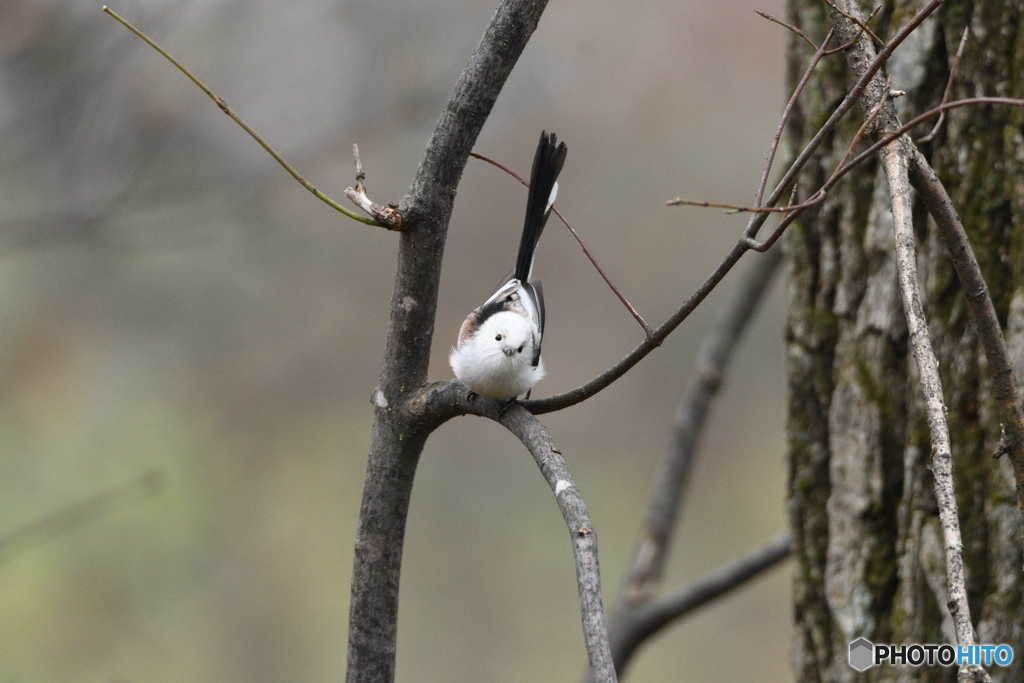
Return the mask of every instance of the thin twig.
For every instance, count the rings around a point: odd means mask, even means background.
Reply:
[[[966,26],[953,61],[945,90],[940,104],[945,104],[948,100],[951,93],[956,71],[962,57],[969,35],[969,26]],[[945,117],[944,111],[939,117],[932,129],[928,134],[918,139],[917,144],[929,142],[933,139],[941,127]]]
[[[799,96],[802,92],[814,70],[824,54],[825,50],[835,33],[834,28],[830,28],[820,48],[816,48],[809,64],[788,102],[780,119],[766,162],[758,190],[755,197],[754,206],[761,207],[763,195],[782,134],[794,106]]]
[[[755,9],[754,12],[768,21],[775,23],[789,30],[799,36],[809,44],[816,52],[819,48],[803,31],[792,25],[764,12]]]
[[[578,242],[586,255],[597,271],[634,318],[641,326],[648,337],[652,334],[651,328],[618,288],[610,279],[595,258],[584,240],[568,222],[556,207],[552,207],[552,210],[569,230]],[[471,152],[470,156],[486,162],[506,172],[528,188],[529,184],[524,178],[504,165],[482,154]]]
[[[844,51],[850,48],[858,42],[864,31],[863,27],[850,41],[834,49],[826,51],[824,55],[829,56]],[[880,11],[882,5],[878,5],[870,14],[866,21],[870,22],[873,17]]]
[[[843,167],[851,155],[855,146],[860,140],[878,117],[884,106],[890,97],[889,85],[891,76],[887,81],[885,93],[878,103],[872,110],[861,125],[849,144],[843,156],[839,162],[833,174],[834,175]]]
[[[361,163],[358,145],[354,143],[352,144],[356,173],[356,185],[355,189],[360,192],[365,191],[364,183],[365,177],[365,173]]]
[[[891,40],[869,65],[830,117],[819,129],[797,157],[765,203],[768,206],[774,206],[791,185],[795,182],[796,177],[826,136],[830,134],[836,125],[854,105],[872,78],[887,60],[894,50],[932,13],[936,10],[943,0],[931,0],[898,31]],[[750,220],[744,234],[748,238],[753,239],[766,219],[767,215],[753,215]]]
[[[847,13],[841,9],[831,0],[825,0],[826,3],[842,16],[859,26],[862,32],[866,32],[880,47],[886,45],[862,20]],[[880,6],[871,13],[869,20],[880,10]]]
[[[833,174],[837,179],[847,172],[886,145],[923,122],[949,110],[963,107],[979,105],[996,105],[1024,107],[1024,99],[1018,99],[998,97],[979,97],[958,100],[940,105],[917,116],[893,131],[888,131],[875,142],[840,169]]]
[[[176,67],[217,104],[219,108],[233,120],[270,154],[290,175],[315,196],[329,206],[349,217],[363,223],[379,227],[387,227],[370,218],[358,214],[339,204],[316,188],[303,177],[285,160],[257,133],[228,106],[224,99],[214,93],[184,66],[146,35],[106,5],[101,9],[115,19],[148,44]]]
[[[63,536],[74,530],[104,518],[134,503],[156,496],[163,490],[165,483],[164,472],[153,469],[126,483],[109,488],[84,500],[73,503],[0,537],[0,564],[28,549],[46,541]]]
[[[1024,107],[1024,100],[995,97],[979,97],[949,102],[922,113],[896,130],[886,133],[877,141],[844,165],[834,170],[828,181],[803,203],[784,207],[752,207],[686,200],[673,200],[672,204],[727,207],[734,212],[748,212],[756,214],[782,213],[786,215],[769,238],[762,243],[752,239],[747,241],[747,246],[756,251],[763,252],[770,248],[792,222],[805,210],[821,203],[839,180],[855,167],[875,154],[878,150],[923,122],[949,110],[962,107],[980,105],[999,105]]]
[[[914,355],[918,368],[931,440],[931,465],[943,539],[949,597],[948,606],[953,618],[958,645],[969,646],[975,643],[966,589],[963,559],[963,547],[952,470],[952,455],[941,382],[921,301],[917,272],[909,173],[908,153],[900,141],[894,141],[882,148],[881,161],[888,182],[894,226],[896,256],[902,302]]]
[[[592,678],[595,683],[614,683],[617,679],[605,624],[601,593],[597,543],[597,537],[583,498],[549,432],[534,416],[519,407],[512,407],[500,419],[501,423],[521,440],[530,452],[552,491],[572,539],[584,636]]]
[[[807,209],[823,201],[828,191],[834,185],[841,170],[843,174],[850,169],[843,167],[852,153],[853,149],[863,136],[870,125],[880,112],[885,100],[883,99],[861,126],[853,137],[844,155],[831,176],[809,199],[802,203],[794,205],[792,201],[785,207],[759,207],[756,200],[754,206],[750,207],[703,200],[688,200],[678,198],[665,202],[665,206],[679,206],[677,205],[728,209],[730,213],[748,212],[763,213],[788,213],[792,211]],[[752,248],[762,251],[759,244],[752,242]],[[766,172],[762,179],[762,191],[764,180],[767,176],[767,167]],[[791,200],[795,194],[791,194]]]

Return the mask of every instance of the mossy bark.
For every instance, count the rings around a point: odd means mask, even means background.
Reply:
[[[793,226],[784,243],[793,263],[786,342],[789,369],[789,511],[796,549],[794,671],[799,681],[954,681],[956,668],[881,666],[861,675],[847,665],[848,643],[862,636],[876,643],[955,643],[948,609],[942,544],[929,464],[929,435],[899,296],[887,185],[876,164],[869,163],[850,174],[820,208]],[[971,611],[980,643],[1009,643],[1017,654],[1012,667],[989,667],[995,681],[1024,681],[1024,612],[1021,529],[1010,462],[991,458],[1000,437],[999,413],[985,359],[956,276],[935,227],[918,202],[914,214],[923,301],[940,369],[949,420]],[[951,112],[936,139],[921,146],[956,204],[986,278],[1013,360],[1018,388],[1024,386],[1024,110],[976,106]],[[946,3],[897,50],[887,68],[893,87],[908,92],[898,103],[904,121],[940,102],[963,29],[969,24],[972,33],[956,75],[952,98],[986,95],[1024,98],[1024,5],[1019,2]],[[790,129],[790,148],[801,149],[853,84],[841,56],[823,62],[795,110]],[[799,184],[809,194],[834,168],[864,117],[855,109],[826,144]],[[829,29],[828,5],[817,0],[788,0],[789,21],[819,40]],[[884,40],[921,8],[919,2],[884,4],[872,27]],[[789,81],[795,85],[811,54],[805,42],[794,38],[790,44]]]

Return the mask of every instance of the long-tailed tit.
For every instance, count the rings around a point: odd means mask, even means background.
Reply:
[[[556,181],[565,159],[568,147],[563,143],[556,144],[556,135],[542,132],[533,163],[524,228],[514,269],[485,303],[470,313],[461,327],[456,345],[449,357],[449,362],[455,374],[472,392],[512,402],[520,395],[530,390],[545,374],[541,351],[545,314],[541,281],[531,278],[536,247],[556,197],[558,186]]]

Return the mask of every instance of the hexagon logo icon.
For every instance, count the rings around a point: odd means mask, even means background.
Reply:
[[[866,639],[862,637],[850,643],[849,648],[849,662],[850,666],[860,672],[862,672],[873,666],[873,653],[874,647],[872,643]]]

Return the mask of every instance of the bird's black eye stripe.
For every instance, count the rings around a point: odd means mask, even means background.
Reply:
[[[496,341],[500,341],[502,340],[502,336],[500,333],[496,335],[495,339]]]

